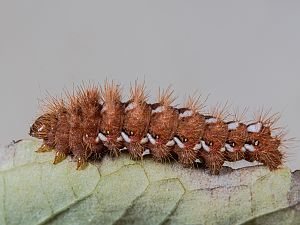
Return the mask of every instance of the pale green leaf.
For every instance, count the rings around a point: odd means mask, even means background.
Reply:
[[[297,224],[299,217],[299,211],[296,207],[286,208],[299,202],[300,188],[298,175],[293,174],[285,168],[271,172],[263,166],[250,167],[236,170],[225,168],[219,176],[211,176],[208,171],[201,169],[187,169],[176,163],[159,164],[150,159],[139,161],[132,161],[126,153],[115,159],[107,157],[98,162],[91,162],[85,170],[77,171],[75,162],[70,158],[57,165],[52,164],[54,152],[44,153],[38,153],[34,152],[42,142],[35,140],[25,140],[0,149],[0,224],[123,224],[236,224],[269,221],[277,215],[282,215],[277,219],[285,220],[283,224]],[[267,214],[276,211],[281,214]],[[265,214],[269,215],[259,217]]]

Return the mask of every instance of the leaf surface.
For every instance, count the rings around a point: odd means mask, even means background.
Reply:
[[[211,176],[208,171],[201,169],[190,169],[184,168],[177,163],[159,164],[148,158],[142,161],[132,161],[127,154],[122,154],[117,160],[106,157],[98,162],[91,162],[85,170],[77,171],[75,163],[69,158],[57,165],[52,165],[53,152],[45,153],[35,153],[41,142],[34,140],[24,140],[18,143],[0,149],[0,224],[236,224],[269,221],[279,212],[285,224],[297,224],[299,216],[298,206],[292,206],[299,202],[300,196],[299,172],[292,174],[289,169],[284,168],[271,172],[263,166],[257,166],[233,170],[229,168],[224,168],[219,176]]]

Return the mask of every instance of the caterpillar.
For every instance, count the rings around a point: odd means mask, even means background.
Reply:
[[[156,102],[148,104],[148,97],[144,83],[135,82],[131,87],[129,100],[122,101],[120,85],[106,80],[103,86],[90,85],[81,85],[70,93],[66,92],[65,97],[58,98],[52,97],[48,98],[41,114],[30,127],[29,136],[44,140],[42,145],[35,151],[39,153],[55,150],[54,164],[60,163],[70,154],[77,162],[77,169],[84,169],[91,157],[101,158],[108,153],[112,157],[118,157],[123,149],[127,150],[133,160],[143,159],[144,155],[148,153],[156,162],[166,162],[172,160],[176,160],[185,167],[195,167],[199,161],[214,174],[219,173],[225,161],[235,162],[243,159],[250,162],[257,161],[273,170],[281,166],[285,157],[283,150],[285,133],[282,128],[276,128],[275,124],[279,118],[276,113],[270,116],[270,111],[260,111],[251,122],[245,123],[236,113],[231,120],[227,120],[225,107],[216,106],[209,114],[201,112],[205,102],[201,102],[199,97],[189,97],[183,107],[174,106],[175,97],[170,87],[159,92]]]

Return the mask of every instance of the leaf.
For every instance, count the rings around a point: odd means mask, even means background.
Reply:
[[[132,161],[126,153],[116,159],[106,157],[99,162],[93,162],[84,170],[77,172],[75,162],[70,158],[57,165],[52,165],[53,153],[38,153],[34,152],[42,142],[35,140],[25,140],[0,149],[0,224],[145,224],[236,224],[268,221],[272,218],[278,218],[282,224],[296,224],[299,220],[299,210],[295,207],[286,208],[299,202],[300,197],[300,173],[291,173],[289,169],[284,168],[271,172],[266,168],[261,166],[251,167],[234,170],[225,167],[219,176],[212,176],[204,169],[186,169],[176,163],[168,164],[158,164],[149,159],[141,161]],[[277,210],[281,213],[280,216],[269,214]],[[258,217],[265,214],[269,215]]]

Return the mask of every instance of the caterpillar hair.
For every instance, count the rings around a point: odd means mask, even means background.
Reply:
[[[120,85],[106,80],[102,86],[90,84],[73,88],[73,93],[65,92],[65,98],[48,97],[42,111],[30,128],[29,134],[33,137],[44,140],[42,144],[36,151],[43,152],[55,150],[55,154],[53,164],[57,164],[70,155],[77,161],[77,169],[84,169],[90,158],[100,159],[107,153],[113,157],[120,156],[121,150],[126,149],[133,160],[142,160],[144,155],[149,153],[156,162],[165,162],[176,160],[185,167],[195,167],[199,161],[214,174],[219,174],[225,161],[238,161],[243,159],[250,162],[257,161],[266,166],[271,170],[281,167],[286,154],[282,151],[288,139],[285,138],[286,132],[281,128],[274,126],[280,118],[278,114],[263,110],[258,111],[251,122],[245,122],[246,109],[241,112],[235,112],[232,118],[228,119],[228,105],[217,105],[208,113],[202,112],[205,101],[200,101],[200,97],[190,96],[182,107],[174,106],[174,91],[169,87],[164,90],[159,90],[158,96],[155,103],[148,103],[148,95],[146,91],[145,83],[136,82],[131,86],[129,99],[123,103]]]

